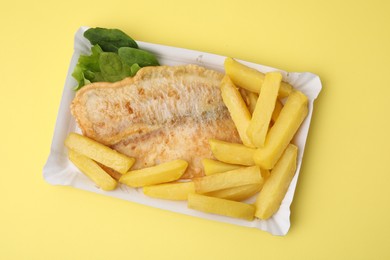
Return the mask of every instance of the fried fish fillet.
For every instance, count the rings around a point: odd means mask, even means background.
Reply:
[[[198,177],[204,175],[201,163],[201,158],[213,158],[208,142],[209,137],[232,142],[240,142],[237,131],[227,109],[222,100],[219,86],[223,76],[221,73],[195,65],[182,65],[180,66],[167,66],[147,67],[140,69],[135,77],[112,83],[99,82],[88,85],[78,91],[71,105],[71,112],[84,135],[111,147],[119,152],[137,159],[132,169],[147,167],[175,159],[185,159],[190,165],[182,178],[189,178]]]

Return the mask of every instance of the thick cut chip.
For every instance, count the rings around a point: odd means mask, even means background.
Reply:
[[[247,95],[249,102],[248,108],[251,114],[252,112],[252,115],[255,109],[258,98],[258,94],[257,94],[253,92],[247,91]]]
[[[283,104],[282,103],[278,98],[275,103],[275,107],[273,112],[272,117],[271,119],[273,123],[276,122],[277,119],[283,107]]]
[[[119,181],[119,180],[122,175],[122,174],[100,163],[97,164],[113,178],[117,181]]]
[[[117,186],[117,182],[94,161],[91,159],[73,150],[69,150],[69,154],[68,155],[71,162],[83,173],[97,185],[97,186],[106,191],[114,190]]]
[[[256,93],[260,93],[261,89],[264,79],[265,75],[259,71],[255,69],[249,67],[231,58],[226,58],[224,65],[226,73],[232,80],[234,84],[240,87]],[[279,93],[279,97],[282,98],[287,97],[291,93],[293,89],[291,85],[285,82],[282,82],[280,88]]]
[[[195,189],[197,193],[207,193],[212,191],[224,189],[250,184],[259,184],[263,183],[263,180],[259,166],[252,166],[250,167],[245,167],[221,173],[215,174],[194,179],[193,180],[195,184]]]
[[[277,163],[272,171],[270,176],[264,185],[262,190],[259,194],[255,203],[256,209],[256,217],[264,220],[269,218],[278,210],[283,199],[284,198],[292,179],[295,174],[297,162],[297,154],[298,148],[294,145],[290,144],[286,149],[280,159]]]
[[[278,118],[268,133],[266,139],[264,147],[258,148],[254,154],[254,160],[256,164],[265,169],[272,169],[292,139],[307,115],[308,111],[308,99],[302,92],[294,91],[289,96]]]
[[[244,200],[253,196],[261,190],[263,186],[263,183],[258,183],[256,184],[251,184],[220,190],[215,191],[207,193],[205,195],[213,197],[217,197],[219,198],[240,201]]]
[[[170,200],[187,200],[188,196],[188,194],[193,193],[195,193],[195,187],[194,182],[190,181],[188,182],[184,182],[170,183],[147,186],[143,187],[143,191],[145,195],[156,198]]]
[[[206,159],[202,159],[202,163],[204,168],[205,175],[212,175],[212,174],[224,172],[240,168],[245,166],[226,163],[220,161],[204,158]]]
[[[278,93],[282,76],[279,72],[270,72],[265,75],[264,81],[262,87],[255,109],[253,113],[252,118],[247,130],[247,134],[251,140],[253,144],[257,147],[263,147],[265,140],[269,127],[277,98]]]
[[[133,170],[126,173],[122,175],[119,181],[131,187],[139,187],[169,182],[177,180],[182,176],[186,169],[188,165],[186,161],[179,159],[164,163],[154,166],[137,170]]]
[[[245,89],[241,88],[239,88],[239,91],[247,106],[250,113],[252,115],[255,108],[257,101],[258,97],[258,93],[255,93]]]
[[[209,142],[211,150],[216,159],[226,163],[250,166],[255,164],[253,157],[256,150],[255,148],[248,147],[242,144],[226,142],[224,141],[214,139],[210,139]]]
[[[268,179],[271,173],[270,170],[266,169],[261,169],[261,173],[264,180],[264,182]]]
[[[216,214],[221,215],[248,220],[253,220],[254,218],[255,207],[253,205],[240,202],[223,199],[208,196],[197,194],[189,194],[188,199],[188,207],[192,209],[198,210],[203,212]]]
[[[251,119],[251,115],[246,104],[237,88],[233,83],[229,77],[226,74],[221,83],[221,92],[222,98],[224,103],[228,109],[231,117],[236,127],[240,137],[244,145],[254,147],[250,139],[247,134],[247,128],[249,124]]]
[[[80,135],[76,133],[70,133],[66,139],[65,144],[68,148],[86,156],[94,160],[123,174],[127,172],[135,162],[135,159],[119,153],[116,151],[87,137]]]

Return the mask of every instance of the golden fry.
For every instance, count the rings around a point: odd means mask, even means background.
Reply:
[[[161,199],[174,200],[187,200],[188,196],[188,194],[193,193],[195,193],[195,186],[193,182],[178,182],[176,183],[168,183],[149,186],[147,186],[143,187],[143,191],[145,195],[152,197]]]
[[[203,212],[216,214],[221,215],[248,220],[253,220],[254,218],[255,207],[253,205],[240,202],[223,199],[208,196],[197,194],[189,194],[188,199],[188,207],[192,209],[198,210]]]
[[[237,88],[233,83],[228,76],[225,75],[220,85],[222,98],[224,103],[228,109],[231,117],[236,127],[242,142],[245,144],[243,145],[254,147],[246,132],[251,119],[251,115],[240,93]]]
[[[283,107],[283,104],[282,103],[278,98],[275,103],[275,107],[273,112],[272,115],[271,119],[273,123],[276,122],[277,119]]]
[[[289,96],[277,120],[269,131],[267,135],[264,147],[258,148],[254,154],[254,160],[256,164],[265,169],[272,169],[296,133],[308,112],[308,99],[304,94],[298,91],[294,91]]]
[[[242,165],[238,165],[226,163],[219,161],[205,158],[201,160],[204,168],[205,175],[212,175],[212,174],[224,172],[236,169],[243,167]]]
[[[212,191],[224,189],[250,184],[254,184],[263,183],[263,179],[260,170],[259,166],[253,166],[249,167],[245,167],[229,171],[211,175],[198,178],[193,180],[195,184],[195,189],[197,193],[207,193]]]
[[[251,197],[257,193],[262,189],[263,185],[263,183],[258,183],[256,184],[250,184],[234,187],[221,190],[217,190],[212,192],[206,193],[205,195],[213,197],[215,197],[237,201],[241,201]]]
[[[65,144],[68,148],[86,156],[94,160],[123,174],[127,172],[135,162],[135,158],[131,158],[119,153],[116,151],[87,137],[80,135],[76,133],[70,133],[66,139]]]
[[[248,108],[251,114],[253,114],[254,111],[257,103],[258,98],[258,94],[255,93],[247,90],[246,89],[248,101],[249,103]]]
[[[297,153],[298,149],[295,145],[289,144],[282,156],[273,169],[270,176],[264,185],[262,190],[259,194],[255,203],[256,209],[255,215],[259,218],[264,220],[269,218],[278,210],[283,199],[284,198],[296,170],[297,160]]]
[[[278,72],[271,72],[266,74],[264,80],[260,94],[254,111],[252,117],[251,121],[247,129],[247,134],[251,140],[253,144],[257,147],[263,147],[265,140],[269,127],[271,120],[272,115],[274,110],[280,85],[282,79],[282,75]]]
[[[122,175],[119,181],[129,186],[134,187],[139,187],[169,182],[177,180],[183,175],[188,165],[187,161],[181,160],[175,160],[168,162],[164,163],[154,166],[137,170],[130,171]]]
[[[122,174],[100,163],[96,162],[104,171],[108,173],[111,177],[117,181],[119,181],[119,180],[122,175]]]
[[[251,148],[241,144],[235,143],[231,143],[214,139],[209,139],[210,148],[213,154],[218,160],[226,163],[242,165],[248,166],[255,165],[253,157],[256,150],[255,148]]]
[[[271,173],[270,174],[270,170],[266,169],[262,169],[261,167],[261,174],[264,180],[264,182],[268,179]]]
[[[114,190],[117,186],[117,182],[94,161],[91,159],[73,150],[69,150],[69,154],[68,155],[71,162],[83,173],[97,185],[97,186],[106,191]]]
[[[256,93],[260,93],[261,89],[264,79],[264,74],[255,69],[249,67],[229,57],[225,59],[224,66],[227,75],[230,77],[234,84],[240,87]],[[283,98],[288,96],[292,91],[293,89],[291,85],[285,82],[282,82],[280,87],[279,94],[279,98]]]

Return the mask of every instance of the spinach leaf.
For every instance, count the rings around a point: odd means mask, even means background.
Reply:
[[[131,66],[136,63],[141,67],[150,66],[158,66],[159,62],[158,61],[154,55],[144,50],[137,49],[129,47],[122,47],[118,49],[118,53],[121,58],[130,66]]]
[[[90,83],[90,81],[85,77],[83,69],[81,66],[76,65],[76,66],[72,74],[73,78],[75,78],[78,83],[78,84],[74,89],[74,90],[78,90],[85,85]]]
[[[98,63],[100,55],[103,52],[99,45],[94,45],[91,49],[91,55],[80,55],[78,62],[72,74],[73,77],[77,80],[78,84],[78,86],[74,89],[77,90],[79,89],[83,86],[90,83],[91,82],[96,82],[100,79],[95,73],[100,72],[99,63]]]
[[[123,62],[121,58],[116,53],[110,52],[102,52],[99,58],[99,65],[101,72],[102,75],[105,80],[106,81],[111,82],[115,82],[120,80],[131,75],[131,71],[130,66]]]
[[[135,64],[131,65],[130,69],[131,73],[130,77],[131,75],[131,77],[135,76],[139,69],[141,69],[141,68],[137,63],[133,63]]]
[[[91,71],[99,71],[98,61],[101,53],[103,52],[102,48],[98,45],[95,45],[91,47],[91,55],[80,55],[78,62],[87,69]]]
[[[78,84],[75,90],[79,90],[83,86],[92,82],[113,82],[118,81],[130,76],[134,76],[141,67],[150,66],[158,66],[159,63],[157,59],[153,54],[146,51],[138,49],[137,43],[130,37],[118,29],[90,28],[83,35],[93,44],[90,55],[80,55],[78,62],[72,74],[72,76],[76,79]]]
[[[120,47],[127,47],[138,48],[137,43],[129,36],[122,31],[118,29],[110,29],[102,28],[96,27],[98,28],[91,28],[84,32],[84,37],[88,39],[91,43],[93,45],[99,44],[104,52],[117,52]]]

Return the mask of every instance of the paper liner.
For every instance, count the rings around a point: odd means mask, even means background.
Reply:
[[[81,132],[70,113],[69,106],[75,94],[74,87],[78,84],[71,76],[80,54],[90,54],[90,42],[82,36],[87,27],[80,27],[75,35],[74,52],[69,67],[58,114],[49,157],[43,169],[43,177],[49,183],[55,185],[68,185],[77,188],[126,200],[170,211],[222,222],[248,227],[257,228],[268,232],[274,235],[286,235],[290,227],[290,206],[292,202],[301,166],[305,146],[313,110],[313,103],[320,92],[322,87],[318,76],[311,73],[290,73],[270,67],[239,60],[240,62],[265,73],[271,71],[280,71],[283,76],[283,80],[288,82],[307,96],[309,100],[309,112],[293,141],[299,148],[297,171],[291,183],[278,212],[266,221],[258,220],[249,221],[200,212],[187,208],[187,203],[149,198],[142,193],[142,189],[132,189],[120,183],[116,190],[108,192],[101,190],[76,168],[67,158],[67,150],[64,146],[64,141],[69,132]],[[161,64],[168,65],[195,64],[219,71],[224,72],[223,64],[226,57],[198,51],[167,46],[137,41],[139,47],[152,52],[156,55]],[[255,196],[245,201],[249,203],[255,202]]]

